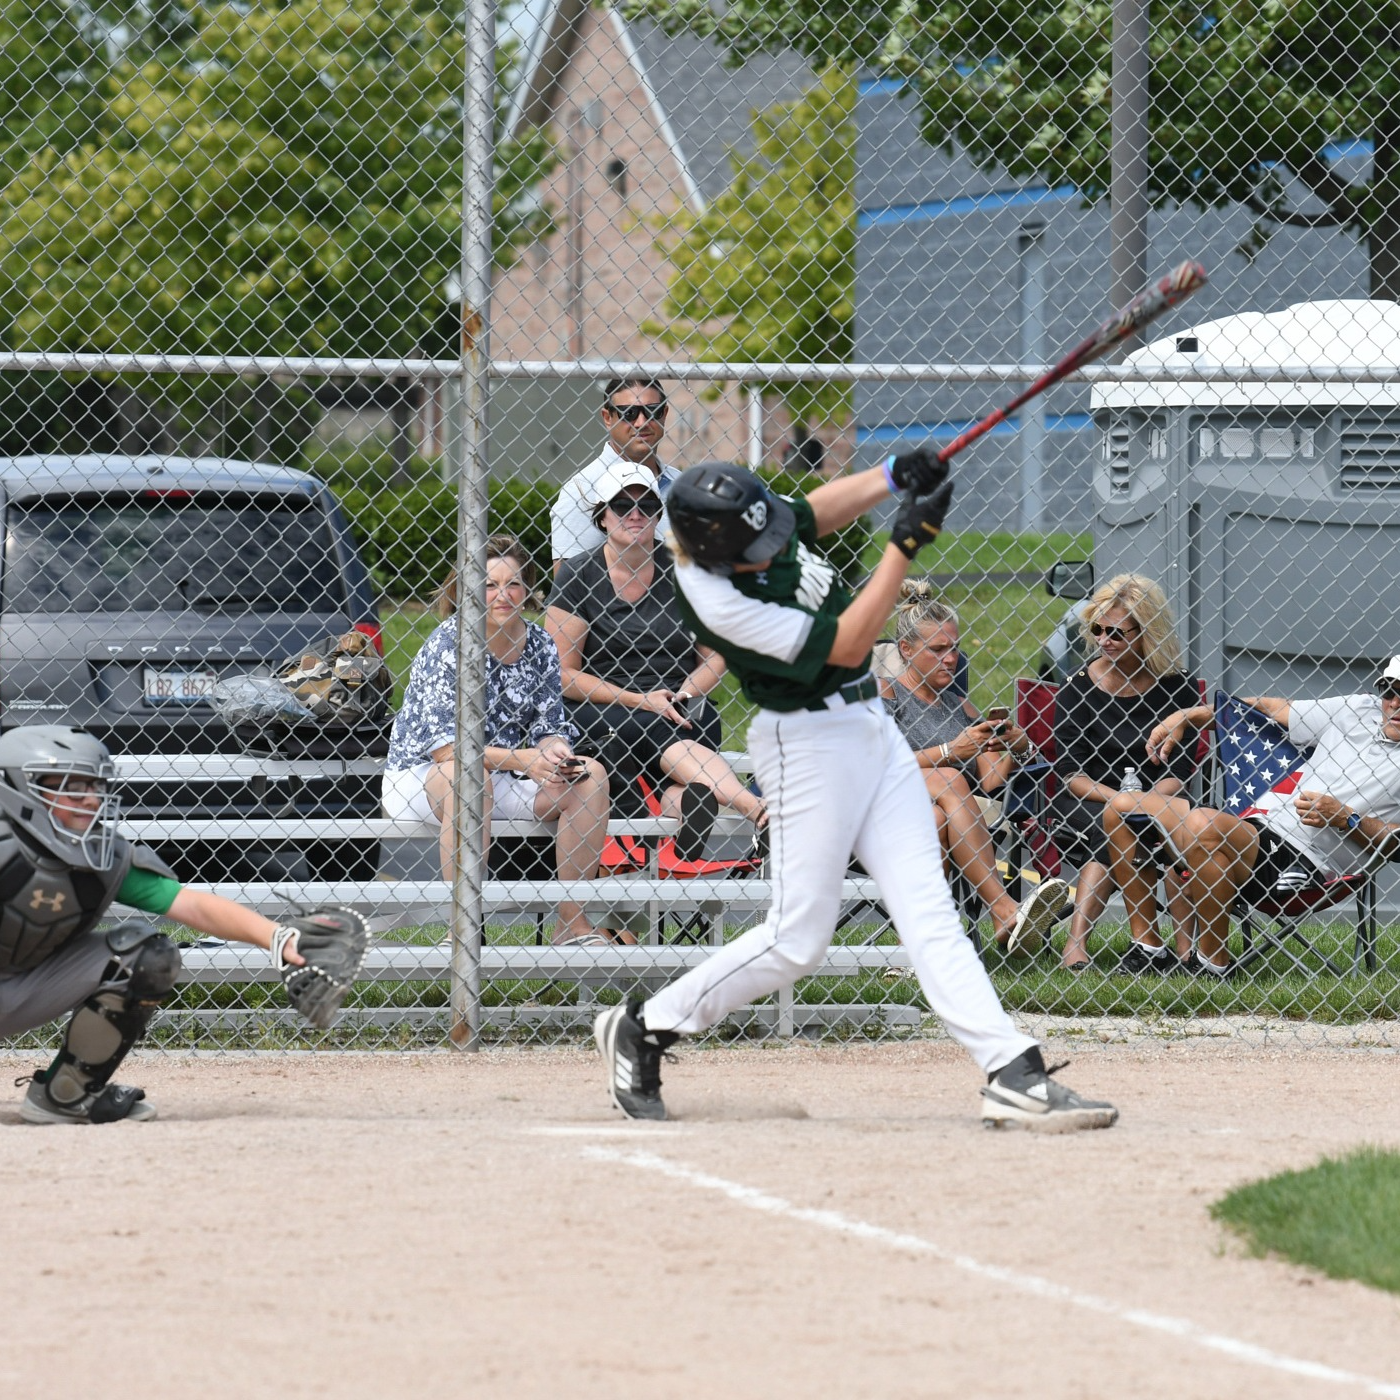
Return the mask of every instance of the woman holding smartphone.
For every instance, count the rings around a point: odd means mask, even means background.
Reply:
[[[955,610],[935,597],[925,580],[905,580],[895,618],[899,670],[881,684],[885,704],[915,754],[933,807],[943,848],[989,910],[995,942],[1023,953],[1033,953],[1070,899],[1068,886],[1061,880],[1044,880],[1020,905],[1007,891],[998,872],[989,819],[994,823],[996,796],[1016,767],[1036,756],[1026,732],[1012,724],[1007,707],[992,707],[983,719],[966,697],[955,694],[954,683],[958,662],[959,622]]]
[[[526,621],[523,610],[534,584],[533,566],[521,544],[507,536],[496,536],[487,541],[486,612],[487,675],[485,742],[485,845],[492,817],[557,821],[556,864],[560,880],[595,879],[606,839],[609,811],[608,781],[600,763],[573,754],[574,730],[565,713],[558,652],[542,626]],[[445,584],[438,609],[444,618],[415,658],[403,704],[394,722],[383,787],[384,814],[391,819],[433,820],[439,824],[441,868],[444,878],[452,878],[456,657],[456,576]],[[606,944],[609,940],[589,925],[579,904],[561,902],[555,943]]]

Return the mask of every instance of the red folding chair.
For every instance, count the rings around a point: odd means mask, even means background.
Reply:
[[[1012,836],[1008,857],[1010,878],[1009,891],[1015,899],[1021,897],[1022,870],[1028,861],[1042,879],[1060,875],[1061,856],[1053,841],[1047,816],[1048,804],[1056,790],[1057,782],[1053,766],[1056,756],[1054,726],[1058,682],[1022,677],[1014,681],[1015,725],[1025,731],[1043,761],[1020,772],[1034,779],[1030,782],[1018,781],[1010,793],[1002,815]]]
[[[676,855],[674,837],[665,836],[656,843],[656,870],[659,878],[683,880],[700,877],[743,878],[762,872],[764,856],[755,848],[740,857],[683,861]],[[600,868],[603,875],[635,873],[649,868],[652,853],[648,841],[630,834],[607,838]],[[708,938],[709,920],[707,915],[696,913],[684,917],[675,930],[675,938],[697,942]],[[635,779],[642,803],[648,815],[659,818],[662,814],[661,800],[646,779],[640,776]]]

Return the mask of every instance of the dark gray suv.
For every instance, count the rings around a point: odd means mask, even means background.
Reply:
[[[222,677],[263,671],[334,634],[358,628],[379,642],[379,621],[372,585],[337,503],[319,478],[291,469],[223,460],[110,456],[0,458],[0,507],[4,511],[5,545],[0,565],[0,729],[26,723],[67,723],[95,733],[117,755],[239,753],[239,741],[210,706],[213,686]],[[253,788],[246,782],[127,782],[122,795],[126,814],[200,817],[279,810],[309,816],[378,815],[378,779],[302,777],[277,790],[275,777]],[[373,873],[378,845],[360,842],[328,849],[181,848],[162,852],[186,879],[290,878]]]

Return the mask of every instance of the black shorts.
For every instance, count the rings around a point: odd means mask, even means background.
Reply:
[[[643,775],[654,789],[661,786],[660,755],[679,740],[692,740],[718,752],[721,744],[721,719],[715,706],[706,698],[690,700],[686,716],[693,726],[686,730],[654,711],[632,708],[618,704],[598,705],[581,701],[571,708],[570,717],[590,744],[584,750],[594,752],[609,772],[615,797],[621,784]]]
[[[1063,788],[1052,798],[1052,838],[1066,864],[1079,867],[1089,863],[1110,865],[1110,855],[1103,820],[1107,804],[1078,797]]]
[[[1239,893],[1246,903],[1256,903],[1274,890],[1286,872],[1305,872],[1310,878],[1325,879],[1327,874],[1317,864],[1278,835],[1257,818],[1245,817],[1245,821],[1253,827],[1259,837],[1259,853],[1249,878]]]

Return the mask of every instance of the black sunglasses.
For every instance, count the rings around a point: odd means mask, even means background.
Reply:
[[[1392,682],[1381,682],[1377,688],[1378,696],[1384,700],[1400,699],[1400,683]]]
[[[636,498],[621,493],[605,504],[619,519],[624,518],[630,511],[637,510],[648,517],[658,517],[663,509],[660,499],[649,491]]]
[[[636,424],[645,419],[656,422],[664,420],[669,407],[664,401],[656,404],[638,404],[622,406],[609,403],[608,411],[618,418],[629,423]]]
[[[1091,625],[1090,630],[1091,636],[1096,639],[1106,639],[1116,641],[1130,641],[1139,634],[1141,628],[1134,628],[1130,631],[1121,627],[1095,623]]]

